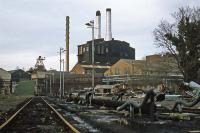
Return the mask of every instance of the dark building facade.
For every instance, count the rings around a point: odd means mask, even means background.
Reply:
[[[95,39],[94,46],[94,64],[103,65],[111,65],[117,62],[118,60],[123,59],[135,59],[135,49],[131,47],[130,46],[128,42],[122,41],[112,39],[111,41],[104,41],[104,39]],[[89,41],[85,44],[79,45],[78,48],[78,63],[83,64],[92,64],[92,41]]]
[[[24,80],[31,80],[31,74],[28,73],[21,69],[16,69],[18,70],[14,70],[10,71],[11,75],[11,80],[17,82]]]

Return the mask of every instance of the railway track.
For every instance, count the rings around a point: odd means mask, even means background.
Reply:
[[[52,133],[81,133],[77,129],[66,120],[62,117],[62,115],[58,112],[49,104],[41,97],[34,97],[27,102],[15,113],[5,122],[1,125],[0,126],[0,132],[7,133],[31,133],[35,132],[40,133],[47,133],[45,132]]]
[[[199,109],[193,109],[183,108],[183,113],[185,114],[176,115],[176,113],[172,113],[167,110],[164,107],[163,109],[159,108],[159,112],[155,114],[157,116],[151,117],[150,116],[143,114],[145,115],[137,115],[133,118],[127,117],[123,114],[111,109],[110,108],[102,107],[102,109],[96,104],[94,107],[88,108],[78,104],[76,104],[69,102],[64,102],[61,104],[57,104],[55,101],[57,100],[50,100],[49,98],[50,103],[53,103],[57,105],[64,110],[73,114],[75,114],[80,118],[99,130],[99,131],[107,133],[108,132],[119,133],[123,132],[124,133],[144,132],[145,133],[164,133],[168,132],[173,133],[191,132],[196,131],[200,132],[199,130],[200,128],[199,123],[198,125],[200,119],[199,114]],[[168,113],[170,113],[166,115],[161,113],[162,111]]]
[[[0,132],[7,133],[51,133],[77,133],[81,132],[82,133],[113,132],[120,133],[118,132],[123,132],[130,133],[139,131],[146,132],[140,127],[145,127],[147,133],[153,127],[157,130],[151,132],[164,132],[170,129],[170,131],[174,132],[178,132],[187,131],[195,129],[200,129],[197,123],[199,120],[188,121],[178,122],[173,122],[164,124],[159,124],[159,121],[151,121],[145,117],[140,117],[132,119],[127,118],[121,119],[121,115],[116,113],[111,110],[106,111],[105,109],[89,108],[79,105],[75,105],[71,103],[60,102],[55,99],[45,97],[45,100],[41,97],[34,97],[26,102],[13,116],[0,126]],[[198,113],[200,111],[198,110],[183,108],[183,112],[189,112],[189,111]],[[175,127],[181,127],[183,131],[180,131]],[[157,128],[162,126],[164,129]],[[174,129],[168,128],[173,127]]]

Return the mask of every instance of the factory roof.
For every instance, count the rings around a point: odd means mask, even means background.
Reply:
[[[111,67],[109,66],[98,65],[94,65],[94,68],[98,68],[102,69],[100,68],[105,69],[109,69]],[[93,66],[91,65],[81,65],[82,67],[87,68],[93,68]]]
[[[90,70],[94,67],[92,65],[86,64],[77,63],[72,69],[71,72],[73,73],[82,74],[86,74],[87,72],[85,71]],[[102,65],[94,65],[95,75],[95,76],[99,76],[103,74],[104,72],[110,68],[110,66]]]
[[[120,59],[119,61],[114,64],[116,64],[121,61],[126,62],[126,63],[135,65],[139,67],[144,71],[156,71],[160,72],[158,71],[167,72],[179,72],[179,70],[177,66],[176,62],[171,61],[171,62],[165,59],[156,60],[150,61],[145,60],[141,60],[125,59]]]
[[[115,40],[113,37],[112,40],[109,41],[105,41],[104,38],[99,38],[101,39],[95,39],[94,42],[95,45],[102,44],[106,44],[104,45],[108,44],[106,45],[114,44],[115,45],[120,44],[121,45],[122,44],[129,47],[129,43],[125,41]],[[83,44],[79,45],[79,46],[89,44],[93,43],[92,42],[92,40],[87,41],[85,44]]]

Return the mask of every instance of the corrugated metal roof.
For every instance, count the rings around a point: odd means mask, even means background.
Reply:
[[[168,71],[179,72],[179,71],[178,67],[176,63],[164,61],[152,62],[148,62],[145,60],[140,60],[124,59],[119,59],[126,62],[130,64],[134,64],[140,66],[140,68],[144,70],[145,71]]]

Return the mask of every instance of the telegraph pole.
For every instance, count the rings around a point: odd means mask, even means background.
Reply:
[[[62,60],[61,59],[61,55],[63,51],[63,48],[60,48],[59,52],[60,60],[59,59],[60,63],[60,82],[59,93],[60,101],[62,97],[62,78],[61,80],[62,76],[61,73],[62,75],[61,68],[61,64]]]
[[[65,75],[64,66],[65,62],[63,58],[62,60],[63,64],[63,86],[62,97],[64,97],[65,90],[64,85],[65,87]]]

